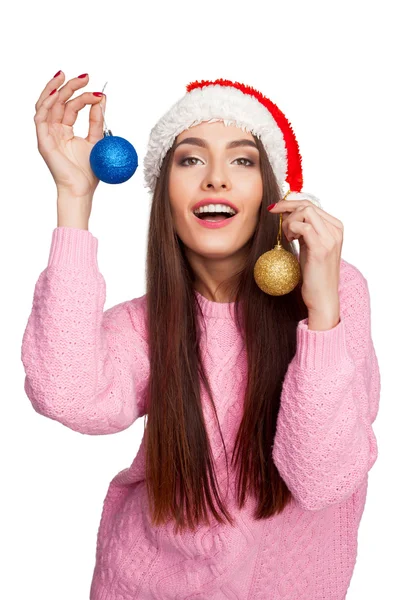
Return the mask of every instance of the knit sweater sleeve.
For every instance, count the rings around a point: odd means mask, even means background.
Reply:
[[[340,304],[340,322],[330,330],[320,331],[308,330],[308,318],[298,322],[296,353],[287,370],[283,384],[272,457],[277,468],[296,501],[306,510],[319,510],[347,499],[360,487],[377,458],[377,444],[372,425],[377,416],[380,394],[380,372],[371,333],[370,297],[367,281],[356,267],[342,260],[342,265],[346,265],[346,282],[339,288]]]
[[[36,412],[57,421],[82,434],[109,434],[125,430],[139,417],[145,415],[144,396],[149,368],[144,334],[141,298],[119,304],[105,311],[106,284],[97,266],[97,254],[98,240],[87,230],[58,226],[53,232],[47,268],[40,275],[35,286],[32,308],[22,340],[21,357],[26,374],[24,389]]]

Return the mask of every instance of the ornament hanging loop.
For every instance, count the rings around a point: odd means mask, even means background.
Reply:
[[[280,213],[279,216],[279,226],[277,240],[277,244],[279,247],[281,246],[282,232],[283,213]],[[287,197],[291,192],[290,188],[281,200],[286,200]]]
[[[105,119],[105,114],[103,106],[100,100],[100,107],[102,111],[104,125],[103,134],[104,137],[112,135],[111,129],[110,131],[107,127],[107,125]],[[104,90],[108,82],[106,82],[103,87],[102,92],[103,94],[104,92]]]

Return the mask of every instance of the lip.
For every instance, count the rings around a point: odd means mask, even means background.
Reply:
[[[204,227],[212,229],[218,229],[226,226],[233,221],[238,217],[238,213],[235,215],[229,218],[227,218],[219,222],[212,222],[203,220],[198,217],[193,213],[192,213],[197,222]]]
[[[239,210],[236,205],[235,205],[230,201],[226,199],[222,198],[207,198],[198,202],[191,208],[192,212],[197,209],[203,206],[210,204],[224,204],[230,207],[236,211],[236,213],[239,213]]]

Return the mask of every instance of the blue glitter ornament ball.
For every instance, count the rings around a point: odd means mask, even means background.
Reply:
[[[98,179],[106,183],[115,184],[123,183],[132,177],[136,170],[138,165],[138,155],[133,145],[124,138],[117,136],[113,136],[111,130],[105,130],[103,139],[95,144],[90,154],[90,165],[92,170]]]

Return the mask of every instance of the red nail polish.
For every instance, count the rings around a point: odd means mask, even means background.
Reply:
[[[54,94],[57,90],[57,88],[55,89],[51,92],[50,92],[49,96],[50,95]]]
[[[77,77],[79,78],[85,78],[87,75],[87,73],[83,74],[82,74]]]
[[[59,74],[60,76],[61,71],[60,69],[53,77],[54,78],[56,78]]]
[[[95,96],[100,97],[104,95],[103,93],[99,92],[93,92],[93,96],[94,94]]]
[[[272,204],[267,207],[269,211],[276,206],[277,203],[273,203],[275,204]]]

